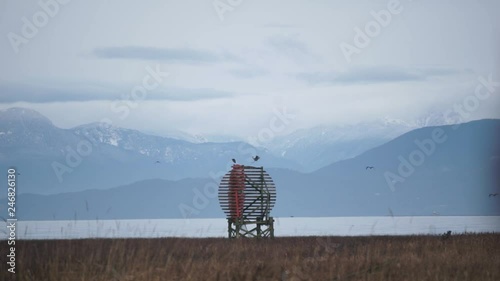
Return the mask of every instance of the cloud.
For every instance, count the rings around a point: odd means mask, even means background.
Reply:
[[[275,49],[280,52],[285,52],[291,54],[309,54],[310,52],[308,47],[303,41],[299,40],[296,36],[292,35],[276,35],[267,39],[267,43]]]
[[[153,93],[150,98],[147,99],[154,100],[159,100],[182,101],[187,101],[208,100],[224,98],[230,98],[234,96],[234,94],[229,92],[212,89],[188,89],[184,88],[180,89],[172,89],[157,93]]]
[[[294,75],[298,79],[314,85],[317,84],[369,84],[395,82],[417,81],[421,81],[436,77],[453,75],[463,73],[463,71],[445,68],[428,68],[410,69],[391,67],[371,67],[367,68],[359,68],[341,72],[305,72]]]
[[[196,63],[213,63],[239,60],[236,56],[228,53],[223,53],[221,54],[203,50],[199,50],[188,48],[160,48],[150,47],[128,46],[123,47],[105,47],[92,50],[92,55],[98,58],[105,59],[119,59],[142,60],[147,60],[175,62]]]
[[[62,102],[71,101],[109,100],[114,99],[112,98],[120,95],[110,89],[104,90],[89,87],[85,88],[80,85],[75,86],[71,90],[67,90],[60,88],[36,85],[14,84],[0,84],[0,94],[2,97],[0,101],[2,103],[27,102],[34,103]]]
[[[0,103],[12,103],[17,102],[40,103],[63,102],[109,101],[132,99],[130,96],[130,90],[119,91],[117,90],[107,90],[92,88],[74,87],[66,89],[58,88],[52,88],[41,86],[20,85],[8,84],[4,84],[0,86],[0,95],[2,96]],[[207,88],[164,88],[156,90],[147,93],[145,100],[174,101],[188,101],[207,100],[233,97],[234,93]]]
[[[262,27],[267,28],[280,28],[278,29],[287,28],[296,28],[296,26],[295,25],[287,24],[273,23],[270,23],[262,25]]]
[[[233,70],[229,70],[228,73],[238,78],[245,79],[249,79],[263,76],[269,73],[268,72],[268,71],[260,69],[231,69]]]

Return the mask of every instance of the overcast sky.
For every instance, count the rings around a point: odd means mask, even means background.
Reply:
[[[49,16],[39,3],[52,1],[0,1],[0,109],[18,106],[32,108],[47,116],[58,126],[67,128],[104,119],[111,120],[114,125],[162,134],[176,130],[205,135],[233,135],[245,138],[268,126],[276,112],[285,110],[296,117],[287,126],[287,131],[320,125],[356,123],[387,117],[410,121],[432,111],[443,112],[473,95],[480,75],[500,82],[500,0],[447,1],[413,0],[378,0],[354,1],[242,0],[239,5],[229,6],[237,0],[143,1],[69,1],[65,4],[50,5]],[[468,119],[500,118],[500,89],[470,112]],[[169,72],[168,76],[161,74],[161,84],[146,91],[143,100],[131,101],[130,94],[147,80],[150,86],[155,81],[148,78],[151,71]],[[373,27],[369,41],[348,57],[342,51],[341,44],[355,46],[356,28],[363,29]],[[382,24],[374,24],[373,12],[392,16]],[[29,27],[33,23],[38,30],[34,32]]]

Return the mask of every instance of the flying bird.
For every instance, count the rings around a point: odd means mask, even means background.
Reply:
[[[252,158],[254,161],[255,162],[259,160],[260,158],[257,154],[254,158],[253,156]]]
[[[236,163],[236,161],[233,157],[232,162],[235,163]]]
[[[374,167],[372,166],[366,166],[366,170],[370,169],[374,169]]]
[[[494,197],[498,195],[498,193],[493,193],[488,195],[490,196],[488,197],[492,197],[493,196]]]
[[[155,163],[155,164],[159,164],[160,162],[158,159]]]

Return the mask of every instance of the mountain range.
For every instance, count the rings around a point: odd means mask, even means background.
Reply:
[[[290,134],[276,137],[264,145],[273,155],[289,159],[299,164],[302,172],[311,172],[338,161],[352,158],[370,149],[383,144],[403,134],[416,129],[426,127],[435,126],[449,125],[453,123],[446,119],[443,113],[438,111],[430,111],[410,122],[402,120],[387,117],[366,122],[351,124],[320,126],[295,131]]]
[[[261,157],[260,163],[269,167],[276,167],[292,169],[300,169],[299,165],[290,160],[274,156],[264,148],[257,148],[247,143],[239,142],[216,143],[212,142],[192,143],[187,141],[145,134],[139,131],[115,127],[105,123],[92,123],[69,129],[57,128],[48,118],[33,110],[22,108],[13,108],[0,112],[0,168],[17,167],[20,173],[26,176],[21,178],[19,193],[23,192],[46,194],[84,190],[93,188],[98,189],[127,184],[137,181],[154,178],[173,180],[179,180],[185,178],[200,178],[213,177],[230,168],[232,157],[245,165],[253,161],[251,157],[257,155]]]
[[[500,215],[500,196],[488,196],[500,192],[500,120],[479,120],[462,124],[426,127],[413,130],[349,159],[338,161],[306,174],[289,168],[276,168],[262,164],[275,181],[277,188],[277,200],[272,216],[411,216],[434,215]],[[27,220],[62,219],[105,219],[223,217],[216,194],[219,179],[229,168],[223,163],[216,166],[221,172],[211,177],[188,178],[173,180],[155,178],[145,179],[106,189],[96,189],[47,195],[27,193],[18,196],[18,218]],[[112,148],[124,138],[112,135],[102,137]],[[85,134],[83,128],[74,128],[76,137]],[[23,172],[19,177],[20,189],[25,180]],[[157,158],[159,152],[147,150]],[[115,165],[124,165],[118,159]]]
[[[25,108],[11,108],[0,112],[0,167],[19,167],[21,174],[30,175],[23,178],[23,187],[19,192],[25,192],[45,194],[106,188],[154,178],[170,180],[179,180],[185,178],[204,178],[218,176],[230,168],[232,158],[243,164],[252,164],[252,156],[260,155],[259,164],[271,168],[282,168],[305,172],[310,172],[335,162],[354,157],[367,150],[390,140],[414,128],[414,126],[388,119],[362,124],[348,126],[320,127],[296,131],[289,135],[277,137],[263,147],[257,147],[241,141],[219,142],[209,142],[206,137],[175,133],[180,138],[163,137],[101,123],[86,124],[68,129],[59,128],[43,115],[33,110]]]
[[[417,127],[402,123],[393,123],[382,120],[378,120],[372,122],[362,123],[354,125],[332,126],[322,126],[306,129],[296,131],[288,135],[276,137],[265,146],[276,156],[298,163],[302,168],[302,172],[311,172],[338,161],[348,159],[356,156],[370,149],[380,145]]]

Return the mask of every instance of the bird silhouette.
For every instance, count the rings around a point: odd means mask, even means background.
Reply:
[[[498,193],[493,193],[488,195],[490,196],[488,197],[492,197],[493,196],[494,197],[498,195]]]
[[[236,161],[233,157],[232,162],[235,163],[236,163]]]
[[[159,161],[158,159],[155,163],[157,164],[161,162]]]
[[[257,154],[254,158],[253,156],[252,158],[254,161],[255,162],[259,160],[260,158]]]
[[[366,166],[366,170],[370,169],[374,169],[374,167],[372,166]]]

